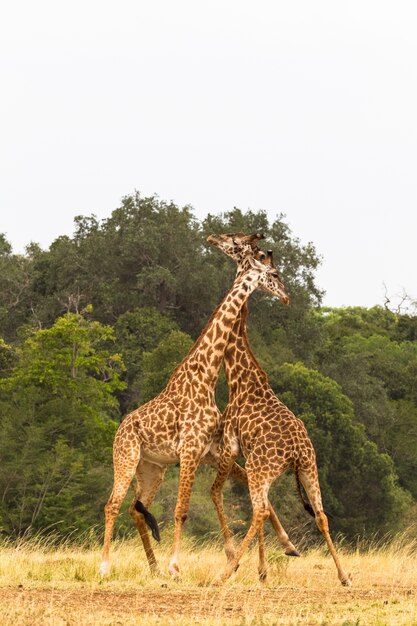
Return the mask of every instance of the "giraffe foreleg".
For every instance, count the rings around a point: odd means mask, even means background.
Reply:
[[[279,541],[287,556],[300,556],[299,552],[289,538],[289,537],[281,523],[277,514],[271,502],[268,499],[269,517],[270,522],[273,527]],[[247,474],[245,468],[241,467],[238,463],[234,462],[230,471],[230,475],[237,480],[247,485],[248,483]]]
[[[183,448],[180,455],[180,474],[179,487],[174,519],[174,536],[172,554],[169,563],[169,572],[173,578],[180,579],[180,572],[178,563],[182,530],[183,525],[186,520],[190,501],[191,492],[200,458],[201,454],[196,457],[195,451],[190,451]]]
[[[269,474],[263,473],[262,468],[259,464],[255,465],[248,460],[246,467],[248,477],[249,489],[253,510],[252,521],[247,533],[239,546],[233,559],[229,561],[225,569],[219,577],[215,580],[215,584],[219,585],[226,581],[237,568],[240,560],[257,533],[260,541],[260,552],[259,574],[261,581],[266,571],[263,535],[263,524],[265,520],[269,515],[268,498],[268,493],[272,478]]]
[[[233,558],[227,563],[226,567],[220,576],[214,582],[215,585],[220,585],[225,582],[238,567],[241,558],[247,549],[257,533],[259,538],[259,532],[265,520],[269,514],[267,506],[265,506],[266,502],[259,505],[255,505],[251,524],[247,533],[237,550]],[[260,578],[264,571],[266,576],[266,571],[262,569],[260,564],[259,574]]]
[[[126,495],[139,461],[140,451],[140,442],[138,437],[131,437],[128,448],[121,445],[121,437],[116,436],[114,446],[114,479],[112,492],[105,506],[105,527],[102,560],[100,567],[100,572],[101,576],[105,576],[109,574],[110,570],[109,557],[110,546],[114,525],[121,505]]]
[[[296,548],[289,538],[289,537],[282,525],[276,513],[274,508],[268,499],[269,517],[270,522],[274,529],[279,541],[284,549],[286,556],[300,557],[300,552]]]
[[[266,557],[265,542],[265,538],[263,522],[259,528],[257,538],[258,536],[258,553],[259,557],[258,570],[259,579],[262,583],[266,580],[268,572]]]

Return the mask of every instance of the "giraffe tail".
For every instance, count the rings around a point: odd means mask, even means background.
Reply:
[[[298,469],[296,466],[295,471],[295,475],[298,493],[303,504],[305,510],[313,517],[315,517],[315,514],[313,509],[309,502],[305,502],[303,495],[302,488],[299,477],[298,473]]]
[[[136,500],[134,507],[137,512],[142,514],[146,523],[151,530],[154,539],[159,542],[160,540],[160,534],[158,524],[155,518],[146,508],[140,500]]]

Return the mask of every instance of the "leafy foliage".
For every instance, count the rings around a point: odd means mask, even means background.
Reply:
[[[173,329],[167,337],[162,340],[154,350],[143,355],[144,368],[142,396],[145,403],[160,393],[165,386],[172,372],[176,366],[186,355],[190,349],[193,343],[191,338],[187,334]]]
[[[126,374],[127,388],[121,397],[121,406],[123,414],[143,403],[143,394],[144,358],[146,353],[156,349],[161,341],[166,338],[171,331],[178,329],[177,325],[174,321],[163,315],[157,309],[150,307],[142,307],[120,315],[115,325],[115,337],[126,367]]]
[[[22,347],[20,360],[10,376],[0,381],[1,432],[0,441],[0,457],[3,471],[0,477],[0,489],[3,504],[1,524],[5,532],[20,534],[31,528],[40,529],[57,523],[62,533],[74,528],[84,528],[96,521],[98,496],[104,497],[103,477],[107,483],[110,466],[110,451],[117,424],[118,408],[114,392],[124,387],[119,377],[123,366],[119,355],[111,353],[107,346],[113,338],[113,331],[95,321],[89,321],[80,315],[69,314],[58,319],[50,329],[37,331],[28,337]]]

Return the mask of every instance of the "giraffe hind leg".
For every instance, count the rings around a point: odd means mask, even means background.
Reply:
[[[151,530],[153,538],[160,543],[160,534],[158,524],[155,517],[148,511],[144,505],[140,500],[136,500],[134,507],[137,512],[143,515],[144,520],[147,525]]]
[[[157,522],[153,516],[148,510],[162,481],[166,468],[141,460],[138,466],[136,473],[138,484],[135,496],[129,508],[129,512],[139,533],[152,574],[160,574],[159,568],[149,536],[147,526],[151,528],[152,534],[155,539],[159,541],[159,530]]]
[[[315,518],[315,513],[313,508],[310,503],[311,502],[305,501],[303,495],[302,490],[302,486],[300,482],[299,471],[297,466],[295,469],[295,476],[298,494],[305,510],[314,518]]]
[[[106,576],[110,573],[109,557],[110,545],[115,522],[122,503],[126,495],[136,470],[139,461],[140,451],[140,442],[138,438],[131,440],[128,449],[120,445],[120,439],[116,436],[114,446],[114,477],[113,488],[109,498],[105,506],[105,527],[102,560],[100,567],[100,572],[101,576]]]
[[[330,535],[328,521],[327,517],[323,510],[321,495],[317,472],[317,467],[311,467],[307,469],[299,471],[299,475],[300,481],[305,490],[310,503],[313,509],[317,526],[325,539],[335,564],[340,582],[345,586],[351,586],[351,575],[345,573],[341,565],[339,557],[337,553]]]

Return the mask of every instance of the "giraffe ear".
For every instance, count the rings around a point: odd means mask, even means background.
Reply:
[[[272,250],[268,250],[267,253],[267,257],[265,263],[268,265],[272,266],[273,264],[273,252]]]
[[[255,233],[249,236],[249,239],[251,243],[255,243],[255,242],[265,238],[264,234],[259,233]]]
[[[262,269],[265,273],[266,269],[265,263],[255,256],[248,254],[247,258],[251,266],[254,268]]]

